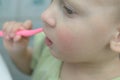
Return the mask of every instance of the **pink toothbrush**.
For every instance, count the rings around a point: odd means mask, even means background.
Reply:
[[[29,30],[21,30],[17,32],[16,31],[16,35],[20,35],[25,37],[29,37],[34,35],[38,33],[43,31],[43,29],[41,28],[37,28],[39,29]],[[1,30],[0,32],[0,37],[4,36],[3,35],[3,32]]]

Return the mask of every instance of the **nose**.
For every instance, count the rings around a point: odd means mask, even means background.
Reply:
[[[54,15],[52,11],[53,10],[48,9],[42,13],[41,17],[43,22],[47,24],[51,27],[54,28],[56,25],[55,17],[52,15]]]

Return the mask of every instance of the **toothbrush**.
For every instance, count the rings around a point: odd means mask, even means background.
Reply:
[[[26,37],[30,37],[40,32],[43,32],[43,29],[41,28],[37,28],[39,29],[29,30],[21,30],[17,32],[16,31],[16,35],[18,35]],[[3,37],[4,36],[2,31],[0,31],[0,37]]]

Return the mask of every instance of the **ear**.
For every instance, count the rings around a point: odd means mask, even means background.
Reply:
[[[116,33],[113,37],[113,38],[110,42],[110,48],[114,51],[118,53],[120,53],[120,32],[116,32]]]

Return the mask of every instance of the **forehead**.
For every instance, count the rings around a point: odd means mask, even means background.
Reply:
[[[98,5],[102,5],[106,6],[115,5],[120,5],[120,0],[65,0],[63,1],[67,1],[74,4],[84,4],[91,5],[89,4],[93,5],[91,4]]]

